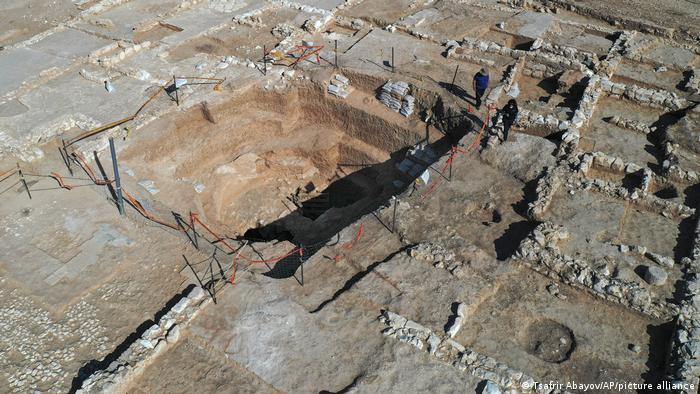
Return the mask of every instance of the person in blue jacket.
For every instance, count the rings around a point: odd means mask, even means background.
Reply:
[[[474,75],[473,82],[473,89],[475,93],[476,106],[477,110],[481,105],[481,99],[485,93],[488,87],[489,83],[489,76],[487,68],[483,68]]]

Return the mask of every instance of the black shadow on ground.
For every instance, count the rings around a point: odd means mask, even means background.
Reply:
[[[303,263],[324,246],[340,231],[361,217],[391,203],[391,197],[403,193],[413,184],[414,179],[398,171],[396,167],[404,158],[408,148],[403,148],[390,155],[390,159],[361,169],[331,183],[321,194],[327,194],[328,208],[325,212],[316,212],[311,219],[304,215],[304,202],[291,213],[262,227],[250,229],[239,240],[267,241],[280,240],[288,240],[296,246],[305,248],[303,255],[293,254],[275,263],[265,275],[272,278],[281,279],[292,277]],[[448,132],[436,142],[429,144],[438,159],[448,153],[453,145],[463,137],[468,129],[459,129]],[[369,179],[377,180],[377,184],[368,191],[360,186]],[[395,180],[401,180],[404,186],[397,188],[391,183]],[[328,216],[329,211],[333,211],[333,217]],[[467,122],[471,123],[471,118],[467,116]],[[423,163],[431,165],[435,163]]]
[[[649,357],[645,365],[649,369],[641,375],[645,382],[655,385],[660,382],[663,377],[668,352],[675,323],[674,320],[656,325],[651,324],[647,326],[647,333],[650,339],[648,347]]]
[[[504,261],[516,252],[520,244],[535,228],[539,223],[535,221],[525,220],[511,223],[501,236],[494,241],[495,249],[498,261]]]
[[[110,364],[118,359],[120,355],[126,351],[132,343],[142,336],[145,331],[157,322],[194,288],[195,284],[190,284],[180,293],[176,295],[167,302],[163,308],[154,315],[154,319],[145,321],[136,328],[136,330],[129,335],[110,353],[104,357],[101,361],[93,359],[80,368],[76,376],[72,381],[69,393],[74,393],[81,388],[82,384],[90,375],[96,371],[106,369]]]

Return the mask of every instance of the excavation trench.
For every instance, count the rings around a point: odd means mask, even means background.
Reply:
[[[253,241],[285,240],[312,250],[315,245],[323,245],[343,228],[389,202],[391,197],[411,187],[419,173],[405,169],[407,152],[417,144],[426,141],[426,124],[415,120],[409,120],[389,110],[370,95],[357,90],[348,100],[329,98],[316,86],[301,86],[279,93],[251,89],[226,102],[208,105],[208,114],[197,106],[173,119],[157,121],[158,132],[132,145],[123,155],[128,166],[141,176],[153,182],[159,193],[152,198],[179,212],[199,212],[201,217],[228,237]],[[409,164],[431,165],[449,150],[452,142],[460,138],[467,129],[464,122],[452,122],[461,125],[443,135],[434,130],[425,148],[411,157]],[[445,113],[440,107],[435,113]]]

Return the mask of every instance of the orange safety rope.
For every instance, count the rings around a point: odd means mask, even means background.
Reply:
[[[0,182],[1,182],[7,179],[12,175],[16,173],[18,171],[15,169],[11,169],[13,170],[9,170],[0,174]]]
[[[356,243],[359,242],[363,235],[364,231],[364,225],[365,224],[361,223],[358,229],[358,232],[355,238],[351,241],[341,246],[341,248],[345,250],[349,250],[353,248]],[[343,259],[342,258],[341,254],[336,254],[333,259],[336,263]]]
[[[295,65],[315,55],[316,57],[316,62],[320,65],[320,59],[319,52],[325,47],[322,45],[313,46],[301,45],[297,45],[290,51],[286,54],[290,55],[297,52],[301,52],[301,56],[292,64]],[[312,49],[312,51],[306,52],[308,49]]]
[[[72,153],[74,157],[78,160],[80,165],[90,178],[96,185],[106,185],[111,184],[114,180],[101,180],[97,178],[94,172],[82,155],[77,151]]]
[[[355,243],[359,242],[359,241],[362,237],[364,229],[364,225],[365,224],[361,223],[358,229],[358,232],[355,238],[351,241],[343,245],[342,248],[348,250],[352,249]]]
[[[178,231],[184,231],[180,226],[169,223],[157,218],[151,214],[132,196],[124,189],[122,189],[122,192],[126,198],[139,213],[146,218],[154,222],[165,226]]]
[[[73,188],[74,187],[65,183],[63,177],[59,174],[55,172],[51,172],[50,175],[52,177],[58,181],[60,187],[68,190],[72,190]]]
[[[169,223],[162,220],[149,213],[139,202],[124,189],[122,189],[122,192],[125,197],[140,214],[146,218],[154,222],[178,231],[184,231],[180,226]],[[77,158],[79,164],[88,175],[93,182],[97,185],[108,185],[114,182],[113,180],[101,180],[97,179],[95,174],[91,167],[87,163],[80,153],[76,152],[73,152],[73,156]]]
[[[238,263],[235,257],[239,257],[241,258],[249,263],[249,265],[256,264],[275,264],[284,259],[297,253],[299,253],[300,257],[303,257],[303,248],[295,248],[287,253],[281,256],[263,260],[254,260],[243,255],[239,254],[233,258],[232,265],[233,271],[230,280],[231,284],[235,284],[235,280],[238,267]]]

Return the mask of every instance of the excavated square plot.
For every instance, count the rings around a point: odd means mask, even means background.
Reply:
[[[557,28],[550,31],[545,35],[545,39],[557,45],[571,47],[584,51],[594,53],[600,57],[608,54],[609,50],[613,44],[614,38],[593,30],[587,29],[581,26],[559,23]]]
[[[225,56],[235,56],[242,59],[262,59],[262,47],[266,46],[268,50],[275,47],[281,40],[272,34],[270,26],[275,26],[280,23],[294,19],[300,12],[286,8],[280,8],[261,13],[259,17],[265,21],[265,25],[253,27],[246,25],[232,23],[230,27],[225,27],[208,34],[194,38],[178,45],[169,50],[169,60],[175,62],[181,61],[199,54],[205,54],[211,57],[213,63]],[[251,41],[251,37],[255,37],[255,41]]]
[[[564,91],[558,88],[560,73],[550,77],[539,77],[525,75],[521,75],[517,81],[520,92],[518,102],[521,107],[544,115],[552,114],[560,120],[567,120],[571,118],[582,93],[582,88],[575,84]]]
[[[91,52],[99,48],[106,46],[112,42],[97,36],[72,29],[68,29],[53,34],[31,45],[30,48],[56,56],[69,59],[75,59],[86,56]]]
[[[512,15],[512,13],[482,8],[471,8],[468,12],[450,3],[444,2],[433,8],[426,8],[404,18],[397,24],[419,34],[429,36],[439,41],[448,40],[458,40],[464,37],[474,37],[481,36],[482,39],[491,40],[488,36],[490,32],[489,26],[494,26],[500,21],[508,20]],[[514,35],[506,35],[512,39]]]
[[[160,230],[153,228],[139,229],[125,221],[120,221],[117,210],[105,205],[104,199],[98,198],[89,188],[75,188],[70,195],[57,196],[45,191],[50,189],[56,194],[54,179],[30,177],[28,183],[33,192],[31,204],[23,187],[17,186],[4,195],[13,197],[11,201],[0,206],[0,215],[3,219],[0,232],[0,257],[4,268],[3,277],[8,278],[53,312],[60,312],[107,281],[111,276],[120,271],[125,263],[164,256],[164,251],[180,244],[177,237],[164,237]],[[147,238],[158,236],[161,240],[158,245],[152,245]],[[148,250],[149,258],[144,255],[144,250]]]
[[[670,64],[679,69],[696,68],[700,65],[700,56],[687,49],[674,45],[665,45],[661,43],[646,51],[644,51],[643,56],[654,62],[662,64]]]
[[[569,238],[559,245],[562,253],[584,261],[593,269],[606,271],[626,281],[633,281],[648,288],[663,299],[667,298],[672,299],[675,288],[675,283],[682,275],[678,261],[689,253],[688,244],[690,234],[686,222],[680,219],[670,219],[659,214],[645,211],[632,204],[590,191],[578,191],[574,194],[561,190],[556,193],[544,218],[546,221],[565,226],[569,233]],[[644,281],[643,277],[647,267],[659,264],[635,249],[635,246],[645,247],[646,251],[670,258],[677,262],[672,268],[665,267],[670,277],[663,286],[651,286]],[[625,245],[631,249],[624,251],[619,245]]]
[[[681,71],[674,69],[668,69],[664,70],[652,65],[638,62],[625,58],[616,70],[615,74],[612,78],[612,82],[623,83],[628,85],[635,84],[641,87],[663,90],[675,93],[682,97],[688,94],[681,89],[684,83],[685,76]]]
[[[552,280],[525,268],[510,271],[496,278],[492,286],[498,290],[476,300],[469,300],[471,309],[467,320],[455,339],[478,352],[488,355],[515,368],[545,380],[572,381],[603,381],[614,379],[637,381],[642,376],[660,376],[663,372],[663,355],[670,333],[669,326],[665,321],[652,319],[629,310],[622,306],[609,303],[591,294]],[[642,349],[638,354],[629,350],[631,345],[637,345]],[[558,297],[551,294],[549,288],[558,288]]]
[[[605,96],[600,98],[595,111],[589,123],[581,133],[580,150],[591,152],[599,151],[611,156],[620,158],[626,163],[630,162],[645,167],[658,168],[660,154],[659,147],[652,142],[647,135],[620,127],[610,122],[613,117],[617,116],[623,119],[635,120],[651,127],[665,111],[641,106],[631,102]]]
[[[398,0],[390,2],[377,1],[373,2],[367,2],[358,7],[349,7],[344,9],[337,13],[340,16],[352,18],[356,18],[370,21],[374,24],[382,26],[391,24],[396,22],[402,18],[415,12],[415,8],[411,8],[410,5],[415,4],[414,0]]]
[[[90,16],[76,25],[79,29],[88,31],[96,34],[118,39],[129,40],[133,39],[138,29],[141,25],[150,21],[175,9],[180,3],[175,0],[143,0],[145,1],[129,2],[118,5],[96,16]]]

